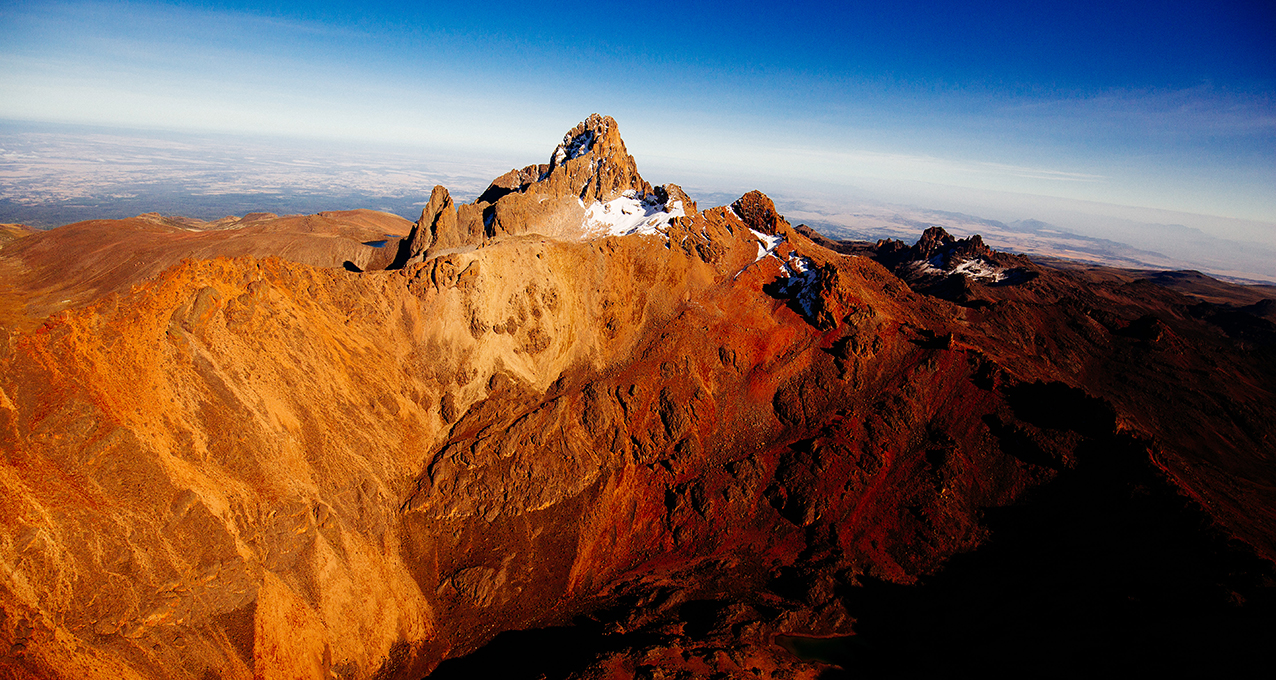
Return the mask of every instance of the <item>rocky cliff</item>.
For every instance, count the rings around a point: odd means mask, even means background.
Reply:
[[[612,119],[594,115],[568,133],[547,162],[501,176],[473,203],[458,206],[440,186],[406,237],[373,247],[347,216],[302,218],[284,229],[294,250],[247,226],[181,232],[145,221],[73,225],[3,245],[0,270],[8,287],[0,391],[0,640],[4,671],[14,678],[409,678],[456,673],[501,631],[568,631],[561,656],[519,648],[522,670],[589,678],[664,673],[817,677],[831,660],[787,652],[785,636],[846,636],[870,629],[872,610],[855,599],[873,584],[915,584],[989,539],[989,513],[1094,468],[1223,529],[1184,524],[1193,541],[1238,535],[1250,545],[1219,548],[1237,567],[1218,586],[1265,607],[1261,580],[1276,549],[1268,445],[1272,436],[1271,347],[1239,348],[1176,292],[1134,284],[1099,287],[1015,261],[1036,275],[990,282],[957,302],[914,290],[887,259],[846,255],[785,220],[761,192],[703,212],[675,185],[653,187],[640,177]],[[951,276],[964,256],[1002,267],[996,253],[972,246],[933,266]],[[934,233],[918,247],[927,263],[953,245]],[[379,237],[404,231],[374,222]]]

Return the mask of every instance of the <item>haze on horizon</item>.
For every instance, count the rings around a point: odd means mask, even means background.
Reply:
[[[844,219],[886,205],[962,213],[1006,222],[1041,219],[1087,235],[1157,243],[1159,224],[1188,237],[1185,252],[1221,247],[1276,251],[1276,9],[1262,3],[1123,3],[1118,7],[1059,2],[983,6],[938,2],[831,8],[819,3],[654,4],[641,11],[622,3],[580,3],[553,10],[528,3],[375,3],[354,9],[335,2],[14,3],[0,7],[0,118],[21,129],[54,129],[64,141],[123,128],[136,137],[184,133],[229,140],[240,150],[220,162],[254,157],[252,148],[310,147],[318,160],[336,148],[400,149],[391,165],[400,184],[451,179],[461,191],[505,169],[540,161],[565,130],[595,110],[615,117],[640,168],[652,181],[681,183],[694,195],[728,195],[759,187],[808,220],[855,227]],[[375,172],[363,159],[351,173],[329,177],[332,186]]]

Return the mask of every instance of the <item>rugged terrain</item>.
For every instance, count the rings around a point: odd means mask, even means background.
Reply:
[[[544,162],[501,175],[474,203],[458,205],[438,186],[416,225],[368,211],[192,224],[154,216],[14,234],[0,249],[0,486],[0,669],[12,678],[366,678],[473,677],[483,671],[526,677],[817,677],[840,669],[877,676],[1025,667],[1067,675],[1119,668],[1242,668],[1263,657],[1273,625],[1272,557],[1276,557],[1275,334],[1269,303],[1221,282],[1206,299],[1133,273],[1048,267],[931,230],[917,243],[840,244],[788,223],[759,192],[701,211],[678,186],[646,183],[610,118],[590,116]]]

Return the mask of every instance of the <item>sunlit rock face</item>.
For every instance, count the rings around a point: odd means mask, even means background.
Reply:
[[[933,232],[911,249],[880,247],[863,258],[788,223],[761,192],[702,212],[676,184],[653,187],[640,177],[611,117],[593,116],[567,133],[545,163],[506,173],[473,203],[457,206],[445,188],[435,187],[417,224],[366,211],[181,226],[153,218],[73,225],[42,234],[17,233],[0,251],[3,370],[0,374],[0,596],[3,667],[19,678],[418,678],[482,647],[501,631],[575,625],[594,645],[554,672],[575,677],[630,677],[639,673],[820,675],[828,666],[786,652],[775,636],[845,636],[858,632],[854,590],[866,583],[914,584],[989,538],[987,513],[1101,460],[1153,471],[1142,486],[1187,503],[1268,557],[1274,553],[1270,469],[1260,463],[1273,426],[1270,348],[1243,349],[1165,288],[1084,281]],[[918,261],[981,287],[947,300],[893,274]],[[1028,272],[985,282],[966,265]]]

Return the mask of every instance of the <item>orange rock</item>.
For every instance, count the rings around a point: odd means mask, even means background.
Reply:
[[[967,307],[916,292],[875,260],[842,254],[788,223],[759,191],[700,213],[677,185],[651,188],[638,174],[612,119],[593,115],[567,135],[547,163],[500,177],[476,203],[459,206],[438,186],[390,271],[377,271],[369,236],[404,232],[407,221],[366,212],[244,219],[198,232],[155,218],[79,224],[13,241],[0,252],[5,345],[0,346],[0,640],[22,653],[3,658],[19,677],[421,677],[444,660],[477,650],[500,631],[566,624],[582,613],[626,640],[664,640],[582,659],[580,675],[658,668],[687,673],[781,672],[814,678],[822,666],[789,656],[773,643],[775,634],[849,635],[856,615],[838,594],[867,578],[911,584],[986,539],[986,513],[1085,462],[1078,451],[1140,452],[1122,464],[1160,469],[1235,533],[1273,555],[1270,466],[1260,465],[1273,409],[1259,354],[1236,352],[1172,294],[1115,284],[1093,289],[1057,273],[986,291],[995,301]],[[628,190],[685,208],[652,234],[619,237],[584,233],[582,203],[613,201]],[[1240,421],[1209,406],[1229,399],[1258,415]],[[1165,313],[1165,321],[1133,322],[1149,310]],[[1137,352],[1157,352],[1157,362],[1130,361]]]

